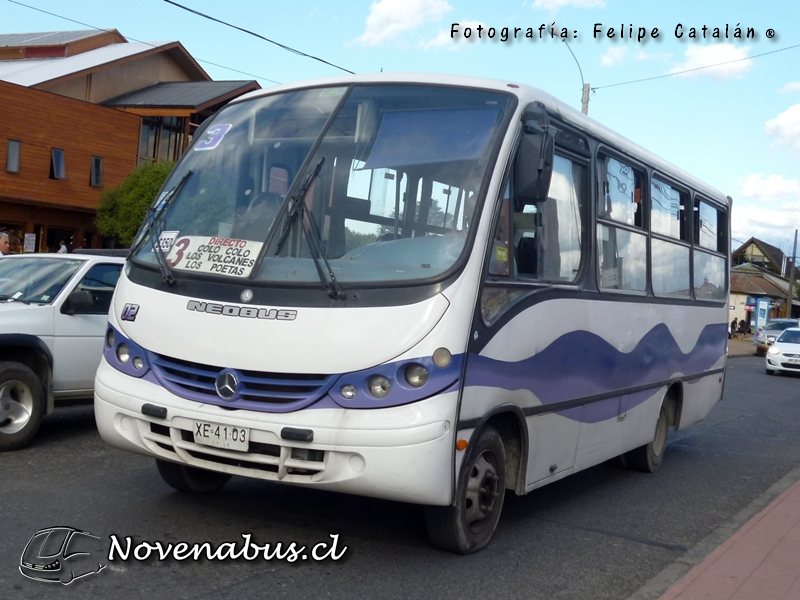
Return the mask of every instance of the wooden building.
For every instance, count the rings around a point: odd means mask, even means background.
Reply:
[[[22,251],[27,233],[30,251],[45,251],[57,246],[61,238],[73,247],[101,247],[92,222],[102,189],[119,185],[134,168],[148,162],[174,162],[186,148],[196,128],[231,99],[260,87],[256,81],[213,81],[179,42],[129,43],[116,29],[15,34],[0,34],[0,163],[6,167],[0,171],[0,230],[11,232],[14,251]]]
[[[34,251],[56,250],[61,239],[75,247],[100,247],[102,242],[97,235],[93,222],[96,207],[103,189],[119,185],[137,165],[140,119],[134,115],[46,92],[0,81],[0,166],[0,228],[9,232],[13,251],[22,252],[26,234],[35,234]]]

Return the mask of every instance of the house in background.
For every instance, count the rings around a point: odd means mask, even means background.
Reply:
[[[785,317],[789,295],[790,278],[792,257],[788,256],[778,248],[756,238],[751,238],[732,253],[731,262],[730,322],[734,317],[752,322],[755,308],[758,298],[767,298],[771,304],[766,318]],[[792,294],[791,316],[800,318],[800,298]],[[800,271],[796,268],[796,277],[800,275]]]
[[[10,231],[15,250],[21,249],[27,236],[31,251],[52,249],[63,238],[74,247],[99,247],[103,245],[93,226],[94,212],[103,189],[116,186],[137,166],[150,162],[174,162],[184,151],[197,127],[232,98],[261,87],[256,81],[213,81],[179,42],[129,43],[116,29],[22,34],[0,34],[0,92],[0,164],[6,167],[0,171],[0,230]]]

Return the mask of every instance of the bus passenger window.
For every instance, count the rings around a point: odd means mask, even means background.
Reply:
[[[642,174],[629,165],[613,158],[600,156],[598,163],[598,176],[600,187],[598,213],[599,218],[611,220],[638,227],[643,227],[642,187],[643,183]]]
[[[521,278],[551,281],[574,281],[577,277],[582,258],[583,216],[585,212],[584,179],[586,169],[584,165],[578,164],[567,158],[555,155],[552,178],[547,200],[531,204],[522,204],[516,201],[513,217],[513,243],[516,275]]]

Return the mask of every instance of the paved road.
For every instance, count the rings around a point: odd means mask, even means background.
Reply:
[[[556,600],[622,600],[629,597],[744,509],[800,463],[800,377],[766,377],[762,359],[751,357],[730,360],[724,399],[705,422],[672,435],[664,465],[656,476],[600,465],[520,498],[508,495],[498,534],[488,549],[465,558],[437,551],[427,543],[420,507],[236,479],[214,496],[188,496],[176,493],[161,482],[152,460],[106,447],[95,430],[91,406],[64,407],[46,419],[33,446],[15,453],[0,455],[0,506],[4,507],[0,540],[0,599],[86,597],[156,600],[162,598],[457,598],[461,600],[492,597]],[[104,571],[64,586],[25,579],[16,568],[26,542],[38,529],[68,524],[104,538],[132,536],[134,546],[141,542],[242,543],[242,533],[251,533],[255,544],[296,542],[309,548],[339,533],[338,551],[348,547],[340,561],[175,561],[115,561]]]

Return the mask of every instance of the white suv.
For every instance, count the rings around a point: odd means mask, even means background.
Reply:
[[[0,257],[0,451],[22,448],[33,438],[43,417],[52,411],[56,400],[92,397],[94,376],[101,358],[108,313],[115,286],[124,263],[124,257],[87,252],[68,254],[28,254]]]

